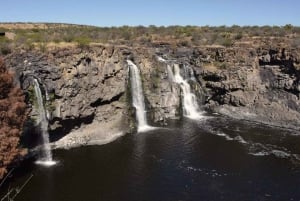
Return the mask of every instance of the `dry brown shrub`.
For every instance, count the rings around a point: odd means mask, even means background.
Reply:
[[[23,93],[19,87],[15,86],[13,78],[13,74],[6,69],[4,61],[0,57],[0,179],[3,177],[7,170],[7,167],[25,151],[19,148],[19,141],[25,119],[26,119],[26,106]]]

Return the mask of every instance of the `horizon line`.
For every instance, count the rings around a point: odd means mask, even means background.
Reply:
[[[110,26],[105,25],[85,24],[76,23],[68,22],[45,22],[41,21],[33,22],[20,21],[16,22],[4,22],[0,21],[0,24],[58,24],[65,25],[84,26],[88,26],[102,28],[112,28],[131,27],[143,27],[147,28],[154,27],[166,27],[164,28],[171,27],[176,27],[174,26],[184,27],[224,27],[228,28],[237,26],[238,27],[280,27],[282,28],[286,26],[299,27],[300,27],[300,25],[295,25],[291,23],[281,24],[260,24],[262,25],[256,24],[242,24],[244,25],[238,24],[230,24],[210,25],[208,24],[204,25],[200,25],[184,24],[186,25],[180,24],[168,24],[168,25],[150,24],[145,25],[139,24],[133,24],[113,25],[108,25]]]

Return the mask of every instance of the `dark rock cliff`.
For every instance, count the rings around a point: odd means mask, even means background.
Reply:
[[[43,54],[36,52],[20,52],[5,58],[13,69],[14,68],[22,84],[22,88],[30,94],[33,78],[37,78],[43,88],[46,104],[46,108],[50,114],[50,132],[52,141],[59,139],[75,131],[83,133],[82,135],[76,134],[74,138],[70,138],[64,142],[71,146],[79,141],[86,143],[92,140],[109,140],[114,134],[126,131],[130,128],[127,100],[126,99],[127,69],[123,59],[122,50],[111,47],[100,46],[88,50],[76,49],[63,49]],[[28,102],[32,104],[32,116],[36,115],[34,101],[30,100],[35,98],[28,96]]]
[[[166,124],[167,120],[180,118],[182,113],[180,86],[168,80],[167,62],[159,61],[158,56],[162,57],[181,66],[188,65],[195,75],[195,82],[192,87],[204,109],[230,116],[279,126],[298,129],[300,124],[300,107],[299,95],[300,91],[299,72],[299,56],[295,50],[283,49],[274,50],[266,48],[260,48],[188,47],[175,48],[167,47],[141,47],[131,48],[123,46],[104,46],[100,45],[83,49],[77,48],[59,49],[44,53],[34,51],[30,52],[16,52],[5,58],[6,62],[15,70],[24,90],[28,92],[27,98],[32,107],[31,116],[36,116],[34,102],[30,96],[30,92],[33,78],[37,78],[42,85],[44,93],[46,106],[49,114],[51,141],[59,141],[53,146],[64,147],[71,147],[80,144],[106,143],[135,128],[134,110],[131,104],[131,99],[127,59],[131,60],[140,68],[145,98],[148,119],[154,124]]]
[[[222,55],[219,50],[215,50],[208,53],[203,61],[203,54],[193,54],[192,63],[202,63],[202,65],[196,65],[194,69],[201,83],[207,89],[208,93],[206,103],[206,107],[211,110],[217,112],[230,116],[264,123],[278,126],[299,129],[300,123],[300,115],[299,111],[300,105],[300,92],[299,71],[296,66],[299,65],[299,57],[295,51],[283,49],[276,51],[272,51],[272,49],[262,49],[260,48],[255,51],[252,49],[247,49],[241,50],[237,48],[228,51],[224,49]],[[268,52],[272,52],[272,56],[266,56]],[[229,52],[233,55],[228,57]]]

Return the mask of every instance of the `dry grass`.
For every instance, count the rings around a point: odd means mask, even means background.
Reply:
[[[71,48],[76,47],[77,44],[73,42],[58,42],[60,43],[49,42],[48,44],[47,42],[47,46],[46,44],[47,49],[52,50],[56,48],[62,48],[60,49],[67,48]]]
[[[64,28],[72,26],[77,26],[75,25],[68,24],[52,23],[0,23],[0,28],[5,29],[11,30],[14,29],[28,30],[33,29],[41,29],[58,28]]]
[[[44,29],[48,28],[46,24],[42,23],[33,23],[35,24],[27,23],[0,23],[0,28],[12,30],[10,29],[26,29],[24,30],[29,29]]]
[[[213,63],[207,63],[203,65],[203,68],[208,71],[211,72],[215,72],[219,71],[219,68]]]

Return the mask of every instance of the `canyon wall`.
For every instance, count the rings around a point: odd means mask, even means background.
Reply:
[[[128,68],[126,60],[131,60],[140,68],[148,119],[152,125],[166,125],[169,119],[178,119],[182,117],[182,93],[179,85],[170,81],[167,66],[171,64],[177,63],[183,72],[183,66],[190,66],[196,79],[191,84],[193,92],[197,95],[199,104],[203,110],[233,117],[284,127],[296,129],[300,127],[300,104],[299,97],[300,91],[299,66],[299,55],[297,51],[286,48],[273,49],[264,47],[260,48],[247,47],[243,48],[205,47],[186,47],[174,48],[167,46],[137,47],[101,45],[95,45],[88,48],[62,48],[44,52],[32,51],[28,52],[22,51],[16,52],[6,57],[6,61],[10,68],[14,69],[23,89],[27,92],[27,102],[30,103],[32,120],[37,115],[32,90],[32,78],[37,78],[41,85],[45,99],[44,101],[49,114],[51,140],[54,147],[70,147],[87,144],[99,144],[106,143],[126,133],[131,132],[136,128],[134,110],[131,104],[130,86]]]

